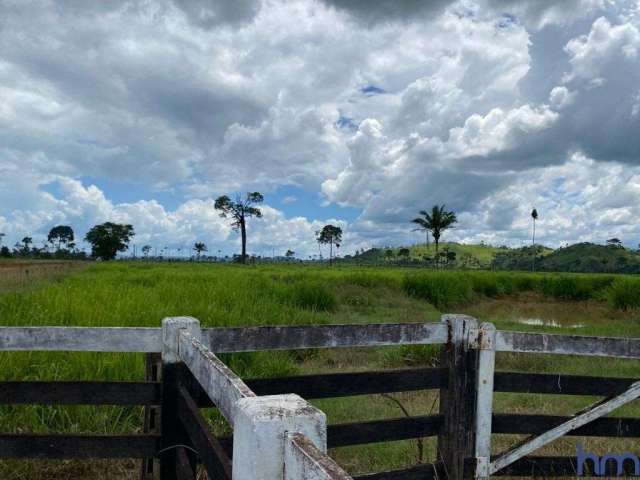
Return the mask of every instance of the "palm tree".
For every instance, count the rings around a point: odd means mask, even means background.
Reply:
[[[200,260],[201,253],[207,251],[207,246],[202,242],[196,242],[194,245],[193,250],[196,251],[197,255],[197,260]]]
[[[436,260],[438,256],[439,241],[442,234],[446,229],[450,228],[457,222],[457,218],[454,212],[448,211],[445,210],[445,205],[434,205],[430,213],[422,209],[419,214],[423,217],[413,218],[412,223],[418,224],[421,230],[424,230],[431,233],[434,239],[436,252]]]
[[[532,271],[535,271],[535,259],[536,255],[535,248],[535,239],[536,225],[536,221],[538,218],[538,213],[536,208],[533,208],[531,215],[533,224],[532,245],[533,254],[532,265]]]

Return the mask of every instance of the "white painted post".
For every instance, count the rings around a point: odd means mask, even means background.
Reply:
[[[492,410],[495,360],[495,346],[496,330],[494,325],[490,323],[482,323],[478,331],[475,346],[478,350],[478,361],[476,379],[475,432],[475,454],[476,464],[475,479],[488,479],[490,475],[492,419]]]
[[[180,362],[179,355],[179,332],[184,329],[197,339],[200,340],[202,337],[199,321],[192,317],[169,317],[162,320],[162,360],[163,364],[174,364]]]
[[[326,415],[296,394],[266,396],[242,398],[236,402],[233,430],[233,480],[282,480],[284,475],[285,455],[285,444],[288,440],[288,433],[298,432],[308,437],[321,452],[326,453]]]

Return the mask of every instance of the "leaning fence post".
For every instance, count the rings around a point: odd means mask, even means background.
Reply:
[[[475,426],[475,467],[474,478],[481,479],[488,479],[490,474],[491,448],[493,388],[494,384],[495,358],[495,344],[496,330],[494,325],[490,323],[481,323],[473,346],[477,349],[477,373],[476,377]]]
[[[470,347],[469,340],[471,332],[477,329],[477,322],[474,318],[464,315],[443,315],[442,320],[448,327],[448,343],[443,347],[442,364],[448,368],[448,387],[440,391],[440,413],[443,418],[443,430],[438,439],[438,454],[448,478],[457,479],[462,479],[464,474],[464,464],[465,458],[472,458],[474,454],[474,429],[475,369],[476,362],[475,353]]]
[[[324,413],[295,394],[288,394],[242,398],[236,402],[233,430],[233,480],[282,480],[285,462],[285,443],[288,439],[287,433],[303,433],[322,453],[326,452],[326,417]]]
[[[185,330],[199,340],[201,336],[200,324],[197,319],[189,317],[169,317],[162,320],[162,390],[161,425],[160,480],[176,480],[176,466],[178,462],[177,449],[186,443],[186,436],[176,417],[177,407],[177,393],[181,375],[181,371],[184,367],[179,355],[179,334],[181,330]],[[194,462],[193,455],[189,454],[190,460]]]

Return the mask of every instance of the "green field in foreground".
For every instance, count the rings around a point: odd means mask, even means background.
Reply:
[[[634,278],[610,275],[572,275],[476,272],[436,272],[413,269],[282,265],[246,267],[234,265],[115,263],[94,265],[67,275],[3,286],[0,292],[0,325],[159,326],[163,316],[190,315],[199,319],[203,327],[221,326],[389,322],[438,322],[442,313],[467,313],[483,321],[493,321],[499,328],[574,334],[640,337],[640,282]],[[224,355],[224,359],[241,377],[263,377],[317,372],[374,370],[437,364],[437,348],[399,347]],[[143,379],[143,356],[134,354],[94,354],[30,352],[0,353],[0,380],[75,379],[133,380]],[[3,432],[138,432],[141,424],[142,408],[7,406],[0,407],[0,424]],[[343,422],[404,416],[398,402],[412,416],[438,411],[436,391],[325,400],[314,402],[327,413],[330,422]],[[435,459],[434,440],[426,440],[421,447],[416,440],[336,449],[330,453],[351,473],[395,468]],[[509,370],[640,377],[640,363],[630,361],[523,355],[498,355],[498,369]],[[0,478],[132,478],[139,474],[136,462],[0,462]],[[507,394],[496,394],[496,411],[570,414],[593,402],[594,398]],[[556,443],[541,453],[574,454],[575,438]],[[617,441],[608,443],[606,449],[635,451],[632,442]],[[604,439],[580,439],[585,446],[602,453]],[[515,438],[495,437],[496,452],[507,447]],[[638,416],[640,408],[632,404],[618,414]],[[224,428],[214,415],[210,417],[216,429]],[[110,476],[101,477],[98,471],[109,466]]]

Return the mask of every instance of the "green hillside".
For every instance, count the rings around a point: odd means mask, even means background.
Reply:
[[[589,273],[640,273],[640,252],[626,249],[619,245],[600,245],[589,243],[582,243],[554,250],[544,246],[515,248],[499,247],[481,244],[463,244],[452,242],[445,242],[440,245],[440,265],[445,268],[482,269],[490,269],[510,271],[530,271],[534,266],[537,271]],[[434,266],[435,246],[416,245],[408,247],[376,248],[361,252],[347,260],[365,264],[383,264],[410,265],[430,267]]]
[[[541,260],[540,269],[546,271],[607,273],[640,273],[640,254],[636,251],[628,250],[619,246],[609,245],[600,245],[588,243],[580,243],[556,250]]]
[[[427,246],[423,244],[403,247],[371,248],[352,257],[362,263],[387,263],[391,264],[400,263],[431,263],[435,257],[436,252],[434,243]],[[451,251],[456,258],[449,261],[449,266],[463,268],[490,268],[493,260],[497,252],[502,250],[498,247],[481,244],[462,244],[454,242],[442,242],[439,247],[441,255]],[[402,250],[408,250],[408,255],[403,254]]]

